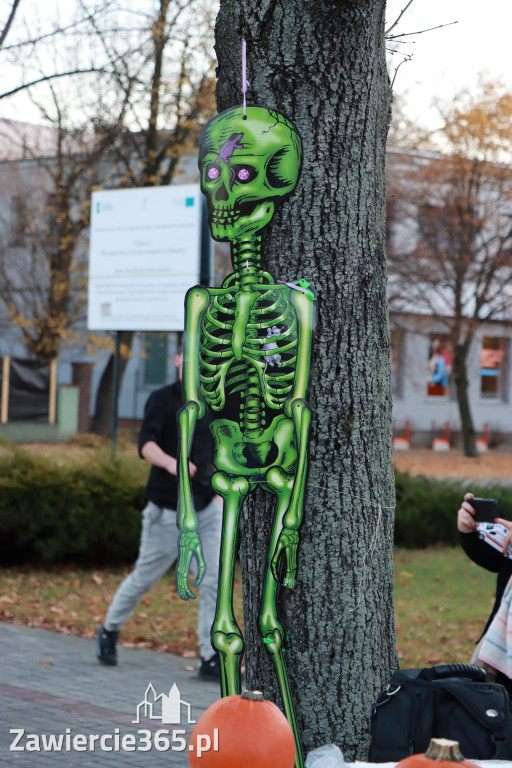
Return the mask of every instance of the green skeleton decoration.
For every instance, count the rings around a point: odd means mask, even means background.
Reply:
[[[194,556],[198,564],[197,586],[205,569],[188,475],[188,457],[196,420],[204,417],[208,407],[212,414],[210,429],[214,443],[212,487],[224,500],[224,510],[217,606],[211,640],[220,657],[222,695],[241,693],[240,673],[244,642],[232,608],[233,580],[238,522],[243,500],[259,484],[277,499],[258,628],[274,663],[285,712],[296,737],[298,768],[303,765],[290,692],[283,657],[286,633],[277,611],[278,568],[281,557],[285,563],[283,586],[294,588],[307,466],[307,450],[310,410],[305,400],[309,375],[314,295],[304,279],[295,284],[276,281],[260,264],[261,230],[271,222],[275,203],[292,192],[299,177],[302,155],[301,140],[294,126],[278,112],[248,106],[245,119],[241,107],[227,110],[208,123],[201,133],[199,163],[202,190],[207,199],[210,227],[214,240],[231,242],[233,271],[218,289],[196,286],[188,292],[186,300],[186,344],[184,377],[184,406],[180,413],[179,514],[179,562],[176,575],[177,590],[182,600],[196,597],[188,585],[189,567]]]

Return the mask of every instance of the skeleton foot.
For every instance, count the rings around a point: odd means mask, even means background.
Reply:
[[[196,531],[187,531],[180,535],[178,541],[178,563],[176,569],[176,589],[178,594],[182,600],[193,599],[197,597],[188,585],[188,576],[192,560],[195,555],[198,566],[197,574],[194,586],[198,586],[201,582],[205,573],[206,568],[199,536]]]

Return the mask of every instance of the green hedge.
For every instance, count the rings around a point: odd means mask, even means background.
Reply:
[[[82,565],[133,563],[137,554],[140,529],[140,512],[144,504],[144,485],[140,474],[133,471],[133,465],[124,460],[112,461],[106,452],[95,452],[89,461],[58,463],[9,445],[0,455],[0,563],[7,564],[40,560],[53,563],[72,562]],[[471,490],[476,495],[497,498],[504,517],[512,518],[512,487],[495,486],[482,488],[465,481],[442,481],[396,472],[397,507],[396,512],[395,544],[410,548],[419,548],[439,543],[457,545],[456,514],[464,492]]]
[[[465,493],[471,491],[475,496],[497,499],[502,516],[512,520],[512,487],[500,485],[479,486],[476,482],[466,480],[454,481],[437,480],[422,476],[410,476],[406,473],[395,471],[396,491],[395,544],[408,548],[419,548],[436,544],[457,545],[459,541],[456,523],[457,512]]]
[[[140,511],[144,504],[144,487],[121,462],[106,460],[67,464],[63,466],[19,449],[12,449],[0,457],[0,563],[18,563],[33,560],[52,562],[73,562],[85,565],[97,565],[133,562],[137,554],[140,528]]]

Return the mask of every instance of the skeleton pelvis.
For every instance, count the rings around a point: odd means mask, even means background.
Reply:
[[[214,442],[214,450],[213,463],[217,470],[221,470],[231,474],[238,474],[263,479],[267,470],[271,466],[278,466],[287,472],[293,472],[297,461],[297,453],[293,420],[288,418],[283,414],[275,417],[269,427],[256,438],[249,438],[243,435],[239,425],[235,422],[227,419],[217,419],[211,422],[210,429]]]

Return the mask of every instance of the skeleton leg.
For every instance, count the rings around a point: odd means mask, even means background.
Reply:
[[[270,558],[276,551],[277,545],[283,530],[283,520],[290,504],[294,483],[294,477],[286,474],[279,468],[274,467],[267,473],[266,481],[270,489],[277,497],[277,509],[269,549],[270,556],[266,571],[259,620],[259,630],[267,649],[271,656],[275,668],[285,713],[294,734],[296,749],[295,768],[303,768],[304,765],[294,711],[283,655],[284,645],[287,638],[285,629],[279,618],[277,610],[277,594],[279,585],[273,573],[276,569],[271,565]],[[287,579],[293,579],[296,567],[296,557],[298,542],[298,533],[297,538],[290,546],[290,550],[287,554]],[[293,570],[293,578],[289,575]],[[296,534],[296,530],[290,533]]]
[[[221,679],[221,696],[241,693],[241,663],[244,646],[242,633],[235,619],[233,608],[233,586],[239,513],[244,499],[249,490],[249,483],[245,477],[231,477],[222,472],[216,472],[211,479],[213,489],[224,498],[224,507],[219,569],[219,579],[216,612],[211,631],[211,640],[213,647],[219,652]]]

